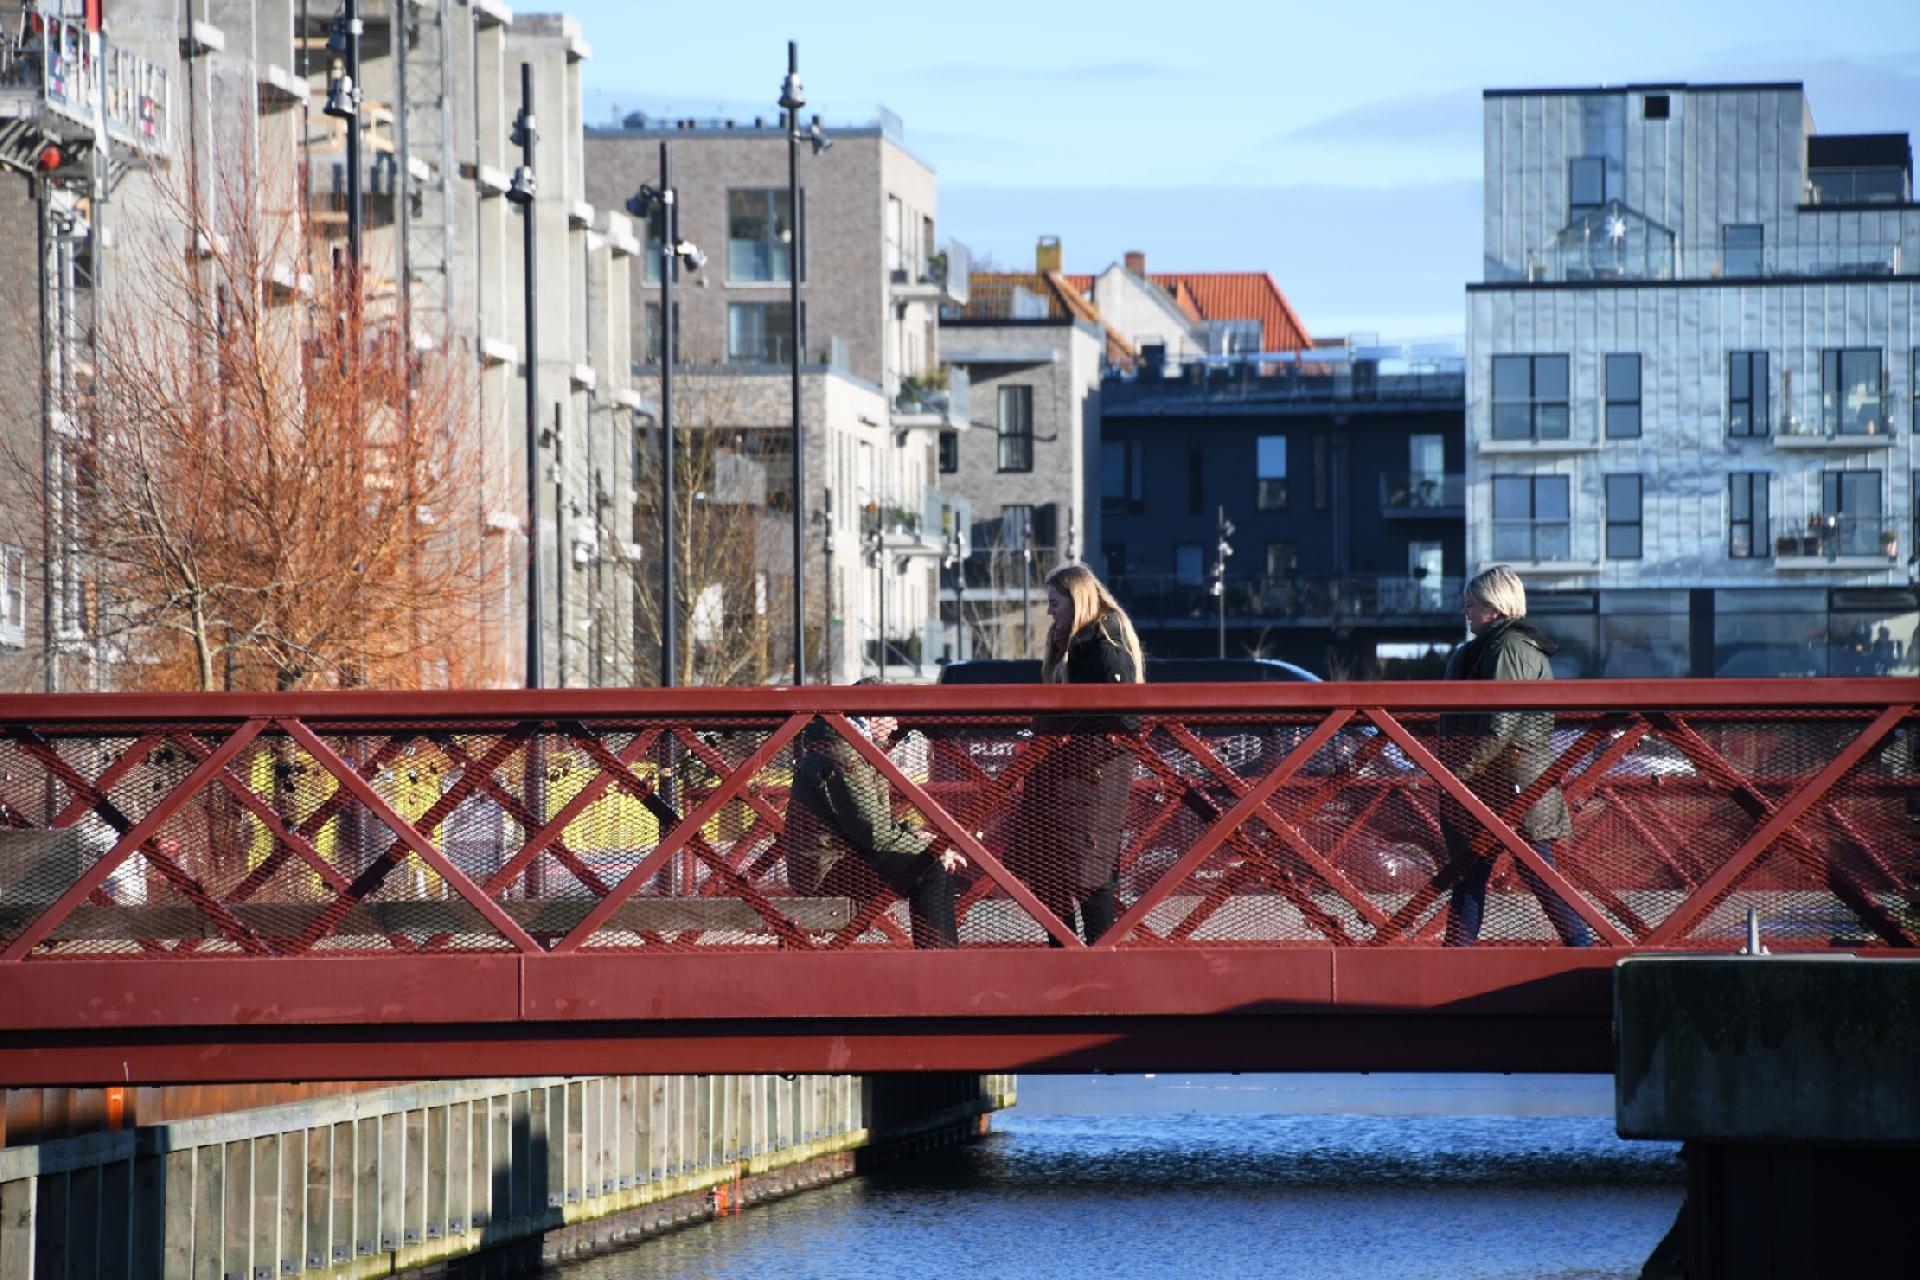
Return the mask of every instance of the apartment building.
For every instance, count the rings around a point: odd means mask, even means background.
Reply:
[[[1509,562],[1527,579],[1533,610],[1562,640],[1562,675],[1825,675],[1915,673],[1916,410],[1920,405],[1920,206],[1913,203],[1911,148],[1906,134],[1822,135],[1800,83],[1493,91],[1485,93],[1484,279],[1467,287],[1468,570]]]
[[[966,369],[979,423],[974,431],[944,430],[938,440],[940,483],[950,502],[967,512],[971,543],[968,556],[948,565],[942,583],[941,616],[960,657],[1033,657],[1047,632],[1043,580],[1058,563],[1079,559],[1100,538],[1098,474],[1102,374],[1111,367],[1132,368],[1137,353],[1060,272],[1056,248],[1043,242],[1035,272],[974,274],[967,304],[946,308],[941,317],[943,353],[954,366]]]
[[[1106,378],[1101,389],[1100,530],[1094,563],[1128,609],[1148,652],[1171,657],[1272,656],[1339,679],[1379,673],[1383,659],[1457,641],[1464,555],[1464,377],[1459,349],[1440,346],[1319,346],[1307,360],[1276,360],[1271,353],[1218,354],[1175,375],[1158,363]]]
[[[343,265],[349,221],[348,128],[359,127],[362,255],[369,307],[407,328],[414,346],[452,351],[476,376],[471,448],[480,461],[470,509],[455,513],[450,535],[481,540],[502,589],[475,645],[486,682],[516,686],[526,679],[528,530],[540,532],[543,683],[628,683],[635,675],[631,596],[610,586],[640,560],[631,539],[633,413],[642,405],[629,377],[626,263],[641,247],[622,213],[596,210],[583,199],[579,65],[590,51],[570,18],[514,15],[500,0],[375,0],[360,5],[360,96],[354,120],[340,117],[346,44],[342,7],[281,0],[231,0],[215,5],[139,0],[113,4],[107,22],[84,0],[50,0],[12,12],[0,40],[0,220],[15,244],[40,244],[39,255],[13,254],[3,268],[16,297],[38,299],[37,316],[8,338],[5,436],[32,449],[44,432],[48,474],[61,474],[62,405],[90,372],[88,315],[138,301],[117,289],[116,260],[133,230],[175,221],[185,251],[202,252],[239,230],[229,220],[250,215],[221,190],[246,173],[278,214],[289,213],[306,232],[300,259],[272,269],[269,293],[278,306],[309,303]],[[2,548],[7,588],[0,596],[0,686],[108,688],[124,677],[97,639],[89,570],[64,532],[86,518],[76,486],[48,485],[58,498],[42,535]],[[534,66],[536,198],[537,344],[527,342],[521,217],[509,200],[523,61]],[[528,413],[538,421],[536,458],[526,448]],[[528,466],[539,480],[537,510],[530,515]],[[199,207],[202,227],[184,225],[185,207]]]
[[[809,672],[818,680],[845,681],[880,672],[896,678],[930,678],[947,642],[934,613],[940,563],[964,542],[964,521],[943,506],[935,466],[940,432],[970,427],[967,373],[940,358],[937,309],[966,301],[969,260],[965,245],[939,236],[936,176],[907,148],[900,119],[883,110],[873,122],[819,129],[800,148],[797,209],[788,195],[788,142],[780,111],[769,102],[767,116],[751,120],[650,119],[635,113],[618,126],[585,130],[589,199],[620,208],[644,186],[660,188],[662,147],[668,148],[680,240],[701,250],[704,266],[681,265],[673,292],[675,429],[688,432],[700,466],[750,477],[726,491],[740,521],[758,527],[744,551],[759,565],[754,577],[734,588],[708,582],[703,625],[712,636],[766,633],[768,644],[791,653],[791,617],[792,543],[791,375],[793,278],[799,278]],[[655,396],[662,354],[661,216],[645,226],[644,270],[632,274],[633,353],[642,386]]]

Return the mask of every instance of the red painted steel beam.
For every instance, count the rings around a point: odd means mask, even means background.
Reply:
[[[1095,707],[1120,711],[1225,714],[1285,711],[1308,713],[1386,705],[1398,712],[1498,708],[1567,710],[1801,710],[1877,708],[1911,701],[1912,680],[1890,678],[1609,680],[1482,682],[1359,682],[1097,686],[829,686],[744,688],[436,691],[328,691],[216,694],[21,694],[0,696],[0,722],[35,722],[51,731],[114,721],[160,722],[291,718],[311,725],[343,720],[367,724],[464,718],[559,725],[562,721],[729,715],[776,721],[796,713],[908,714],[998,713],[1030,720],[1033,714]]]
[[[1433,1018],[1401,1014],[1359,1018],[1319,1015],[1190,1019],[1126,1017],[1074,1024],[1055,1019],[843,1023],[831,1027],[714,1021],[691,1027],[582,1024],[556,1028],[466,1026],[353,1029],[323,1035],[310,1028],[280,1028],[244,1036],[211,1032],[151,1032],[99,1044],[73,1034],[0,1044],[0,1084],[45,1087],[95,1085],[124,1079],[143,1084],[403,1080],[558,1074],[851,1073],[939,1071],[1058,1073],[1101,1071],[1501,1071],[1601,1073],[1612,1069],[1610,1022],[1605,1016]]]
[[[1055,951],[785,955],[776,967],[753,955],[413,956],[351,959],[41,962],[31,982],[0,991],[0,1084],[431,1078],[448,1075],[693,1070],[867,1071],[933,1069],[1376,1069],[1606,1070],[1612,957],[1574,951],[1482,950],[1357,951],[1318,947],[1129,952]]]

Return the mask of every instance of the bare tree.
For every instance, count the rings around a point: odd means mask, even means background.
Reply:
[[[158,216],[123,224],[112,295],[98,308],[92,379],[64,391],[56,460],[45,466],[38,450],[10,450],[36,526],[44,509],[61,512],[63,580],[86,599],[80,624],[105,656],[112,686],[147,688],[290,688],[349,684],[411,687],[467,683],[485,657],[474,648],[486,612],[500,596],[481,551],[480,531],[455,516],[478,479],[475,381],[456,353],[415,349],[402,307],[333,257],[282,185],[238,169],[207,199],[165,186],[157,189]]]

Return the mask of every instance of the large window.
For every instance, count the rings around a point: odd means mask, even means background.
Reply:
[[[1882,472],[1875,470],[1827,470],[1822,475],[1822,511],[1826,553],[1848,556],[1875,556],[1883,554],[1883,541],[1888,527],[1884,520]]]
[[[1760,277],[1764,272],[1764,227],[1756,224],[1735,224],[1722,226],[1722,276],[1730,278]]]
[[[792,358],[791,335],[792,313],[790,302],[734,302],[728,306],[728,361],[734,363],[789,364]],[[801,317],[804,343],[804,306]]]
[[[1638,559],[1642,557],[1643,537],[1642,513],[1643,481],[1639,474],[1612,474],[1605,477],[1605,527],[1606,555],[1608,559]]]
[[[1641,436],[1641,363],[1639,354],[1608,354],[1605,361],[1605,431],[1608,439],[1632,439]]]
[[[1570,519],[1570,482],[1567,476],[1527,476],[1495,475],[1492,480],[1493,514],[1493,557],[1497,560],[1539,561],[1566,560],[1571,558]]]
[[[1590,156],[1571,159],[1569,169],[1569,222],[1598,208],[1605,202],[1605,162],[1603,157]]]
[[[645,302],[643,313],[643,341],[645,345],[645,362],[657,366],[662,360],[663,314],[661,304],[656,302]],[[676,301],[673,305],[674,333],[674,361],[679,364],[683,359],[683,346],[680,304]]]
[[[1200,514],[1204,508],[1204,450],[1196,447],[1187,449],[1187,514]]]
[[[958,431],[944,430],[939,433],[938,442],[938,469],[941,474],[952,474],[958,472]]]
[[[662,281],[660,271],[662,246],[665,238],[666,206],[656,199],[651,207],[644,226],[642,239],[643,277],[646,284],[657,285]]]
[[[1563,440],[1569,438],[1569,361],[1566,355],[1493,356],[1493,439],[1498,440]]]
[[[786,189],[748,189],[728,191],[728,281],[746,283],[786,283],[792,280],[794,228]]]
[[[1138,440],[1103,441],[1101,458],[1102,508],[1104,514],[1117,515],[1137,514],[1144,508],[1143,443]]]
[[[1768,357],[1766,352],[1733,352],[1729,354],[1728,395],[1729,408],[1728,429],[1730,436],[1761,436],[1769,433],[1769,400]]]
[[[1769,530],[1769,474],[1756,472],[1738,472],[1729,475],[1729,514],[1728,545],[1730,558],[1766,558]]]
[[[1033,468],[1033,387],[1024,385],[998,387],[998,470],[1002,472],[1030,472]]]
[[[1184,586],[1199,586],[1205,581],[1206,571],[1204,556],[1204,549],[1201,544],[1181,543],[1174,546],[1175,579],[1178,584]]]
[[[1822,373],[1822,406],[1824,427],[1828,435],[1875,435],[1888,433],[1882,396],[1881,353],[1878,349],[1830,349],[1823,352]]]
[[[1265,543],[1265,576],[1270,579],[1292,578],[1299,572],[1299,558],[1297,542],[1289,540]]]
[[[1287,438],[1283,436],[1262,436],[1257,438],[1256,473],[1256,508],[1261,511],[1284,511],[1288,505],[1287,460]]]
[[[12,546],[0,546],[0,644],[24,648],[26,616],[26,554],[23,549]]]

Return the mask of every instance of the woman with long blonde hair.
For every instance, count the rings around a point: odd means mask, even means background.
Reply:
[[[1082,936],[1090,943],[1105,934],[1117,917],[1117,871],[1134,770],[1130,752],[1121,739],[1138,731],[1137,717],[1079,713],[1038,717],[1035,748],[1046,753],[1027,778],[1010,858],[1043,903],[1071,927],[1077,906]],[[1123,609],[1090,569],[1076,562],[1055,568],[1046,581],[1049,630],[1042,664],[1047,683],[1113,685],[1143,682],[1144,662],[1136,632]]]

